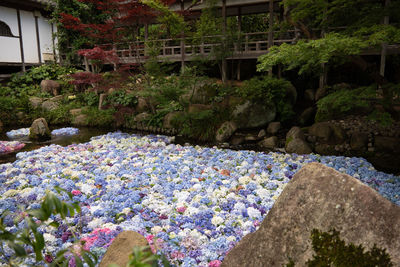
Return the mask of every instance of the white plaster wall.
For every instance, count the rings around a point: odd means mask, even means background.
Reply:
[[[39,33],[40,39],[41,53],[53,53],[53,47],[52,34],[51,25],[49,21],[45,18],[41,17],[38,18]]]
[[[24,53],[25,62],[28,63],[39,63],[36,34],[35,21],[35,20],[32,12],[20,10],[21,19],[21,23],[23,43]]]
[[[18,30],[18,26],[17,13],[16,9],[9,8],[1,6],[0,7],[0,20],[4,22],[10,27],[11,31],[14,36],[19,36]]]
[[[8,37],[0,36],[0,62],[17,63],[21,62],[19,38],[12,37]],[[0,20],[7,24],[10,28],[13,35],[15,36],[19,36],[18,29],[17,13],[15,9],[8,8],[4,7],[0,7]]]

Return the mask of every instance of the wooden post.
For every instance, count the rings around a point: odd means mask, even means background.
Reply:
[[[319,79],[319,88],[321,88],[321,89],[325,87],[327,83],[327,67],[325,63],[321,63],[321,68],[322,70]],[[323,21],[326,21],[327,17],[327,9],[325,8],[323,12]],[[321,33],[321,38],[323,38],[325,36],[326,30],[325,28],[322,28]]]
[[[269,0],[269,23],[268,40],[268,49],[273,46],[273,26],[274,22],[273,18],[274,14],[274,2],[273,0]],[[272,76],[272,69],[268,71],[269,76]]]
[[[22,71],[25,72],[26,70],[24,54],[23,41],[22,33],[21,20],[20,15],[20,11],[21,10],[17,9],[17,13],[18,29],[19,35],[20,49],[21,59],[22,67]]]
[[[38,55],[38,63],[40,64],[42,63],[42,59],[40,43],[39,25],[38,24],[39,11],[34,11],[33,16],[34,14],[35,26],[36,36]]]
[[[380,74],[383,78],[385,75],[385,67],[386,61],[387,47],[387,43],[382,43],[381,55],[380,68]],[[383,24],[386,25],[390,24],[389,23],[389,16],[385,14]],[[385,9],[389,6],[390,2],[390,0],[385,0]]]
[[[148,22],[146,22],[144,26],[144,39],[145,37],[144,46],[144,55],[147,56],[147,54],[148,54],[146,50],[148,49],[146,49],[148,38]]]
[[[241,11],[241,7],[238,7],[238,27],[239,41],[237,47],[238,48],[237,51],[239,54],[241,51],[241,36],[242,20]],[[241,77],[241,69],[240,71],[241,63],[241,59],[238,59],[237,70],[237,80],[240,81]]]
[[[182,75],[184,73],[185,65],[185,43],[184,34],[184,30],[182,30],[181,35],[180,45],[181,55],[181,71]],[[181,11],[183,15],[184,9],[184,0],[182,0],[180,1]]]
[[[225,46],[226,38],[227,23],[226,14],[226,0],[222,0],[222,8],[223,26],[223,40]],[[225,83],[227,82],[227,60],[225,57],[222,59],[221,74],[222,78],[222,82]]]

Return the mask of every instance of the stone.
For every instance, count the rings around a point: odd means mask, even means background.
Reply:
[[[250,101],[246,101],[246,102],[242,104],[235,107],[232,113],[233,119],[238,127],[239,129],[247,128],[251,128],[264,127],[270,122],[274,120],[276,115],[276,107],[272,104],[268,106],[252,103]]]
[[[320,141],[320,139],[326,142],[329,141],[330,138],[332,133],[332,130],[329,123],[327,122],[320,122],[312,125],[309,129],[308,134],[316,136]]]
[[[337,154],[337,151],[335,149],[335,145],[325,144],[319,143],[315,145],[315,152],[322,155],[333,155]]]
[[[300,155],[304,154],[308,154],[312,152],[312,150],[309,144],[305,141],[302,139],[296,138],[286,142],[285,148],[287,153],[295,153]]]
[[[288,140],[294,139],[298,139],[305,140],[305,137],[303,132],[301,128],[296,126],[295,126],[291,128],[286,135],[286,142],[288,142]]]
[[[271,136],[273,137],[266,138],[259,142],[258,141],[258,146],[260,146],[262,148],[269,149],[273,149],[277,147],[278,142],[278,138],[275,136]]]
[[[247,134],[245,137],[245,141],[250,142],[257,141],[258,139],[258,137],[252,134]]]
[[[268,125],[267,129],[267,133],[273,135],[277,134],[278,132],[281,128],[281,123],[279,122],[270,122]]]
[[[99,97],[98,110],[101,110],[103,107],[104,102],[107,96],[107,94],[103,93],[99,95]]]
[[[20,120],[21,121],[25,119],[26,117],[26,116],[25,112],[21,111],[20,111],[16,113],[16,115],[19,121]]]
[[[317,101],[324,97],[325,96],[327,92],[326,88],[318,88],[315,94],[315,101]]]
[[[141,113],[137,115],[134,117],[134,121],[141,123],[149,119],[150,119],[151,115],[149,113],[145,112],[144,112],[142,113]]]
[[[99,265],[99,267],[107,267],[111,264],[116,264],[119,266],[126,266],[129,260],[129,255],[132,254],[134,248],[139,247],[148,246],[147,240],[140,234],[133,231],[123,231],[116,237],[108,248],[106,252]]]
[[[64,96],[62,95],[58,95],[56,96],[55,96],[49,99],[49,101],[56,102],[61,102],[64,98]]]
[[[88,118],[86,114],[80,114],[73,118],[71,123],[73,124],[71,125],[78,126],[87,126],[88,124]]]
[[[51,80],[42,80],[40,84],[42,92],[44,92],[54,95],[52,96],[56,96],[60,94],[60,85],[57,81]]]
[[[142,97],[138,97],[137,99],[138,101],[136,106],[136,110],[139,114],[140,113],[146,112],[150,110],[150,108],[145,98]]]
[[[234,137],[233,135],[230,141],[231,144],[237,146],[235,145],[239,145],[243,143],[244,143],[245,139],[245,137],[241,135],[236,135],[235,133]]]
[[[352,150],[359,151],[364,151],[367,149],[368,139],[368,135],[365,133],[356,132],[352,134],[350,140],[350,147]]]
[[[400,138],[391,137],[375,136],[375,147],[377,151],[390,152],[396,153],[400,153]]]
[[[220,126],[216,133],[216,137],[215,138],[217,142],[224,142],[228,140],[237,129],[237,127],[235,123],[231,121],[226,121]]]
[[[173,119],[176,117],[185,114],[181,111],[174,111],[176,112],[171,112],[165,115],[165,117],[163,119],[163,128],[170,129],[170,128],[174,128],[172,124]]]
[[[211,105],[199,104],[190,104],[188,108],[188,113],[198,113],[203,111],[210,110],[212,109]]]
[[[308,89],[304,91],[304,100],[308,102],[313,103],[315,99],[315,95],[314,90],[310,89]]]
[[[261,129],[258,134],[257,137],[259,139],[264,138],[266,135],[266,131],[263,129]]]
[[[82,113],[82,109],[80,108],[76,109],[72,109],[69,111],[72,116],[77,116],[81,114]]]
[[[52,111],[58,108],[59,106],[58,102],[54,102],[49,100],[45,101],[44,101],[41,106],[42,106],[42,110],[43,109],[46,111]]]
[[[366,250],[370,250],[375,243],[379,248],[384,248],[389,255],[394,266],[400,266],[400,226],[400,208],[380,195],[374,190],[351,176],[340,173],[333,169],[318,163],[309,163],[297,172],[285,188],[269,212],[258,230],[245,236],[227,255],[222,263],[221,267],[252,266],[286,266],[290,259],[294,260],[296,266],[306,266],[307,260],[311,259],[313,254],[310,237],[312,229],[317,229],[325,232],[335,229],[340,232],[340,237],[348,244],[362,245]]]
[[[39,118],[35,120],[34,120],[30,128],[30,133],[29,138],[35,140],[41,140],[39,141],[47,140],[51,139],[51,133],[47,123],[45,119],[43,118]]]
[[[43,99],[38,97],[32,96],[34,97],[30,97],[29,100],[30,105],[35,109],[39,108],[43,102]]]
[[[299,117],[299,121],[300,125],[304,126],[305,125],[309,125],[313,123],[315,118],[316,110],[314,107],[308,107],[301,113]]]
[[[330,124],[330,128],[332,129],[332,141],[337,144],[339,144],[343,143],[347,139],[347,135],[345,131],[341,126],[334,124]]]

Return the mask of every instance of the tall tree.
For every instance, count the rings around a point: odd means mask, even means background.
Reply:
[[[266,71],[279,64],[283,65],[287,69],[297,69],[300,74],[307,72],[321,74],[324,70],[324,66],[339,64],[349,61],[355,64],[362,70],[369,74],[371,78],[383,91],[387,101],[391,102],[392,96],[386,85],[387,81],[380,71],[377,64],[368,62],[361,54],[367,49],[380,49],[383,44],[400,44],[400,1],[376,0],[355,0],[351,1],[341,0],[284,0],[285,22],[290,24],[301,32],[301,40],[294,44],[284,44],[278,47],[272,47],[268,54],[261,56],[257,67],[259,71]],[[390,24],[384,22],[384,17],[390,17]]]

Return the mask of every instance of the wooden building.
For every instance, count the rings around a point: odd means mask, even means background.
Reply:
[[[4,74],[21,70],[25,71],[27,67],[39,65],[49,61],[54,61],[56,53],[56,40],[53,38],[56,28],[50,21],[49,0],[0,0],[0,74]]]

